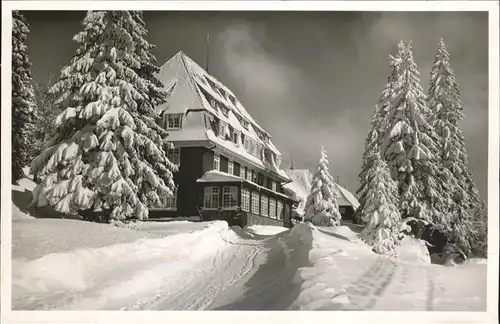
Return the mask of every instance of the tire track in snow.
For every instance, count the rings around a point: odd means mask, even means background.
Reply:
[[[259,253],[264,251],[263,241],[243,240],[231,241],[221,235],[222,239],[229,245],[218,250],[212,260],[208,262],[200,264],[198,269],[194,271],[186,271],[171,279],[179,281],[174,284],[169,280],[154,297],[148,300],[143,300],[127,308],[122,308],[123,310],[130,309],[138,310],[142,309],[163,310],[200,310],[208,308],[220,294],[247,275],[255,268],[255,261]]]

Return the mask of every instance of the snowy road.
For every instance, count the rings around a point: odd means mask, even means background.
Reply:
[[[274,227],[275,234],[249,229],[228,228],[226,223],[215,222],[206,224],[180,224],[169,228],[171,234],[155,239],[146,239],[122,244],[50,254],[31,261],[16,260],[13,264],[13,309],[103,310],[348,310],[484,310],[486,301],[486,264],[472,264],[455,267],[447,267],[423,263],[413,255],[411,263],[374,254],[368,247],[357,240],[356,235],[346,227],[319,230],[298,226],[290,231]]]

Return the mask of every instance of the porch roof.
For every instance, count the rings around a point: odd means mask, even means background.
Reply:
[[[298,202],[289,196],[285,194],[274,191],[270,189],[257,184],[253,182],[238,176],[219,171],[215,170],[211,170],[206,172],[203,176],[196,180],[196,182],[201,183],[246,183],[257,188],[273,194],[280,197],[285,198],[294,202]]]

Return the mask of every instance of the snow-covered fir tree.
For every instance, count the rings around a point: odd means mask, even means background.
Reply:
[[[370,130],[365,141],[365,150],[362,159],[362,167],[359,176],[360,182],[360,186],[356,192],[359,198],[360,205],[356,210],[354,217],[357,221],[362,221],[362,216],[365,212],[365,203],[366,199],[365,195],[366,191],[365,189],[368,182],[367,176],[370,172],[373,165],[373,157],[378,153],[380,153],[380,146],[382,142],[382,136],[387,122],[386,117],[391,107],[391,99],[394,93],[396,77],[401,65],[401,60],[398,56],[394,57],[390,55],[389,58],[389,66],[391,67],[392,71],[384,88],[379,98],[377,103],[374,107],[372,117],[370,124]]]
[[[32,160],[41,153],[46,145],[55,134],[56,129],[55,124],[56,117],[60,113],[54,106],[54,99],[52,95],[50,95],[49,90],[53,84],[52,79],[49,79],[47,84],[42,84],[38,82],[34,82],[33,85],[36,103],[36,114],[34,124],[33,146],[31,150],[31,160]]]
[[[488,212],[486,204],[483,199],[480,206],[474,209],[472,220],[473,226],[472,236],[471,241],[471,254],[477,257],[487,258],[488,238]]]
[[[363,220],[366,226],[360,234],[360,237],[368,244],[373,247],[373,251],[377,253],[392,256],[396,256],[396,248],[399,243],[401,222],[401,215],[398,208],[399,200],[398,189],[390,174],[387,164],[381,158],[379,153],[375,153],[372,157],[373,165],[369,170],[367,177],[368,181],[366,186],[365,195],[365,203],[363,216]]]
[[[468,156],[463,135],[459,124],[463,117],[463,109],[460,98],[460,90],[450,63],[450,56],[442,38],[439,42],[431,74],[428,96],[428,104],[433,113],[430,120],[441,141],[440,154],[444,170],[442,180],[451,194],[454,203],[452,217],[454,223],[471,223],[469,211],[478,207],[481,203],[478,191],[468,164]],[[465,232],[453,234],[457,237],[471,237],[470,227],[466,226],[453,227],[454,233],[459,228],[463,228]],[[457,217],[465,217],[470,219],[457,219]]]
[[[419,75],[410,44],[406,46],[399,41],[396,60],[400,60],[401,67],[397,74],[394,91],[391,101],[390,110],[386,118],[387,124],[384,130],[383,138],[382,155],[389,167],[392,177],[397,183],[400,196],[400,211],[402,217],[411,220],[416,220],[424,224],[432,224],[436,228],[448,233],[450,229],[445,207],[451,203],[439,180],[440,171],[439,144],[437,135],[427,120],[431,114],[426,102],[426,96],[420,83]]]
[[[463,108],[460,97],[460,90],[453,71],[451,67],[450,57],[443,39],[440,39],[431,71],[431,76],[429,88],[428,101],[429,106],[433,113],[433,117],[431,120],[436,131],[441,137],[442,142],[441,153],[444,166],[452,172],[459,184],[463,184],[461,193],[462,198],[466,200],[469,208],[475,208],[481,205],[481,200],[470,170],[468,163],[468,155],[466,150],[465,139],[458,123],[464,119]]]
[[[146,25],[143,19],[143,15],[142,11],[131,11],[130,13],[136,23],[136,28],[131,35],[136,45],[136,52],[140,65],[139,67],[134,69],[137,72],[138,76],[142,78],[146,84],[146,93],[149,99],[141,101],[139,109],[150,114],[153,108],[166,102],[167,95],[162,82],[157,76],[157,74],[160,70],[156,58],[151,51],[155,48],[155,45],[149,43],[146,39],[147,33]]]
[[[35,104],[31,73],[30,69],[31,65],[29,59],[25,42],[29,32],[29,27],[24,16],[18,11],[13,11],[12,48],[12,129],[12,183],[16,184],[24,175],[23,168],[29,164],[30,160],[30,152],[32,144],[34,127],[33,122],[35,118]]]
[[[340,224],[341,216],[338,207],[338,199],[339,195],[337,187],[333,178],[330,174],[328,168],[329,162],[327,153],[322,147],[321,156],[317,170],[313,177],[311,185],[311,191],[307,199],[305,207],[305,220],[310,221],[315,225],[320,226],[332,226]]]
[[[32,163],[32,173],[38,173],[43,181],[34,189],[32,206],[53,205],[57,211],[64,213],[87,212],[100,212],[104,217],[104,221],[132,219],[143,219],[148,216],[148,207],[162,206],[161,198],[172,194],[173,187],[172,174],[176,167],[167,159],[163,146],[156,144],[159,135],[141,118],[140,107],[152,107],[142,102],[148,99],[148,83],[135,72],[141,67],[141,58],[137,55],[136,34],[140,27],[129,11],[89,11],[83,21],[83,30],[73,37],[78,46],[76,53],[68,65],[62,69],[60,80],[50,89],[58,98],[55,104],[62,111],[56,119],[57,133],[48,146]],[[162,145],[167,140],[161,139]]]

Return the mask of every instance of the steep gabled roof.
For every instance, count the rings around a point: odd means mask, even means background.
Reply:
[[[266,159],[260,159],[247,152],[242,144],[236,144],[216,136],[209,125],[210,121],[214,117],[226,123],[249,139],[261,144],[275,154],[280,160],[282,155],[273,143],[269,134],[255,121],[230,89],[207,72],[180,50],[161,67],[158,77],[164,84],[169,93],[167,102],[155,108],[157,112],[179,113],[184,115],[182,129],[178,131],[170,131],[169,140],[173,142],[204,141],[209,141],[228,151],[246,161],[264,169],[270,169],[286,180],[289,179],[285,172],[279,168],[275,161],[266,161]],[[213,107],[207,98],[212,99],[228,109],[227,113]],[[210,117],[205,116],[202,112],[207,112]],[[261,132],[267,140],[259,136]],[[246,125],[242,125],[240,121],[245,121]]]
[[[283,188],[291,195],[302,201],[297,208],[297,212],[301,213],[304,212],[304,209],[307,198],[311,190],[311,184],[313,176],[311,172],[307,169],[295,169],[291,170],[286,170],[287,174],[292,181],[292,182],[284,185]],[[353,194],[343,187],[337,183],[334,184],[337,186],[340,197],[339,197],[338,201],[338,206],[351,206],[355,209],[359,208],[359,203]]]
[[[338,200],[339,206],[351,205],[355,210],[359,207],[359,203],[358,201],[352,193],[345,188],[340,185],[336,183],[336,185],[339,190],[339,192],[341,196],[339,202]]]

